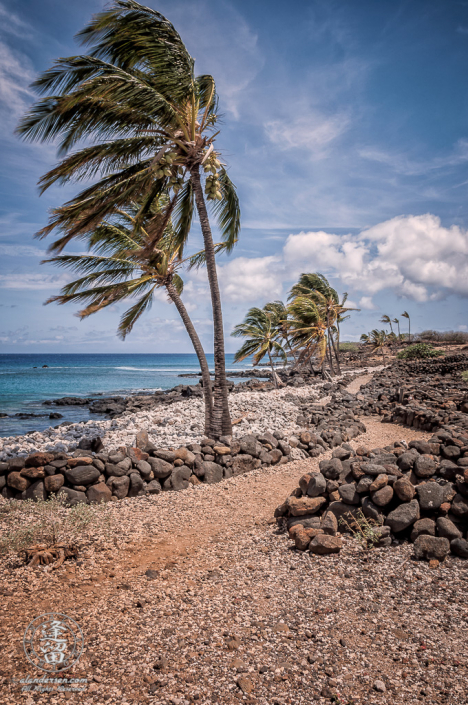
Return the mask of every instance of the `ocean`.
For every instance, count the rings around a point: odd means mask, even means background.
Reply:
[[[0,413],[9,415],[0,419],[0,436],[22,435],[30,431],[40,431],[65,421],[74,422],[105,418],[96,414],[89,414],[87,407],[73,406],[44,406],[42,401],[67,396],[82,397],[124,395],[168,389],[179,384],[198,384],[198,378],[184,378],[177,375],[186,372],[195,373],[201,371],[195,354],[0,354]],[[247,369],[251,366],[248,361],[235,365],[232,354],[226,356],[226,372]],[[50,420],[49,413],[61,413],[63,418]],[[206,355],[211,371],[214,366],[213,355]],[[15,414],[36,414],[31,418],[20,418]]]

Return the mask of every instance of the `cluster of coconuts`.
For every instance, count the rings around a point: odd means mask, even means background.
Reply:
[[[217,158],[215,153],[213,153],[203,166],[205,173],[209,173],[206,179],[205,192],[208,200],[222,200],[223,197],[220,188],[219,176],[218,171],[221,167],[221,163]]]
[[[182,166],[176,167],[176,171],[174,173],[174,161],[178,156],[176,152],[170,150],[163,155],[159,160],[158,164],[158,168],[155,173],[157,178],[169,177],[169,183],[170,185],[176,193],[183,187],[183,176],[184,170]]]

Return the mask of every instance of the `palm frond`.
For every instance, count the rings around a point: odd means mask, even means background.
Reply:
[[[118,335],[124,340],[131,331],[137,321],[145,311],[149,310],[152,304],[154,291],[154,286],[137,302],[125,312],[121,318],[118,329]]]
[[[213,209],[220,230],[226,245],[226,251],[230,252],[237,241],[240,229],[240,209],[239,202],[236,190],[225,169],[221,169],[219,173],[219,181],[222,200],[214,202]]]

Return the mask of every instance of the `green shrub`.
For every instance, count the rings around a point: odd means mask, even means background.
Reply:
[[[435,350],[430,344],[426,343],[419,343],[410,346],[403,350],[398,353],[397,356],[398,359],[407,360],[415,360],[429,358],[433,358],[444,354],[439,350]]]

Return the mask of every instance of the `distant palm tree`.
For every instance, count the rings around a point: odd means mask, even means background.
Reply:
[[[381,351],[383,360],[385,361],[384,347],[387,343],[388,339],[387,333],[383,330],[373,329],[369,336],[369,342],[372,346],[375,353],[376,352]]]
[[[395,317],[392,321],[393,323],[397,324],[398,328],[398,340],[401,340],[400,328],[399,323],[399,319]]]
[[[409,330],[408,337],[408,341],[411,342],[411,338],[410,319],[410,315],[405,311],[400,315],[403,317],[407,319],[408,319]]]
[[[144,226],[162,211],[168,200],[161,197],[149,209],[146,219],[135,230],[135,220],[138,216],[139,206],[122,210],[113,218],[100,224],[88,237],[89,254],[69,255],[58,255],[45,261],[84,274],[81,278],[64,286],[60,295],[51,297],[46,303],[57,302],[61,304],[76,302],[87,304],[78,314],[81,320],[118,302],[138,299],[122,316],[118,329],[119,336],[124,340],[142,314],[150,308],[156,291],[165,287],[169,298],[175,305],[186,329],[198,358],[201,369],[205,404],[205,432],[208,436],[212,427],[213,399],[210,372],[202,345],[180,295],[183,289],[183,281],[177,272],[184,262],[179,257],[180,251],[170,224],[166,226],[165,233],[158,243],[158,247],[150,246],[151,236]]]
[[[231,433],[224,349],[223,321],[213,239],[200,174],[207,173],[205,191],[228,249],[232,248],[240,228],[240,213],[236,191],[214,149],[217,100],[215,82],[211,75],[194,75],[195,63],[173,25],[160,13],[133,0],[115,0],[104,11],[96,15],[77,36],[90,48],[90,53],[61,59],[33,83],[35,89],[46,96],[37,102],[20,122],[17,132],[26,139],[47,142],[61,136],[59,148],[64,158],[39,181],[42,191],[57,183],[92,179],[91,185],[61,207],[53,210],[49,223],[38,235],[45,236],[56,229],[63,233],[60,248],[74,237],[84,237],[118,208],[126,208],[132,201],[142,204],[136,219],[138,226],[156,197],[169,191],[172,197],[168,208],[153,221],[148,232],[153,246],[162,238],[165,227],[172,215],[177,242],[182,246],[187,241],[196,205],[203,238],[213,314],[215,377],[212,438]],[[78,151],[69,153],[78,144]]]
[[[391,325],[390,326],[391,332],[393,332],[392,323],[392,319],[386,314],[381,317],[380,322]]]
[[[322,370],[322,374],[325,374],[325,360],[327,353],[327,333],[328,327],[326,322],[322,318],[320,310],[312,299],[308,296],[296,296],[288,306],[290,331],[293,345],[299,353],[298,363],[310,361],[314,356],[317,360]]]
[[[295,362],[296,360],[296,354],[291,345],[289,333],[288,310],[284,303],[278,300],[276,301],[270,302],[264,305],[263,310],[271,317],[272,323],[276,330],[280,340],[283,340]],[[287,362],[287,358],[285,358],[285,362]]]
[[[293,286],[288,298],[291,300],[297,297],[309,297],[315,304],[320,311],[320,315],[327,325],[327,352],[330,364],[330,368],[332,372],[334,371],[332,358],[334,354],[336,361],[338,373],[341,373],[339,357],[339,323],[347,319],[343,314],[349,311],[360,310],[347,307],[345,305],[347,298],[347,293],[344,294],[341,302],[340,302],[338,293],[330,284],[324,275],[317,273],[303,273],[300,277],[298,283]]]
[[[277,332],[272,316],[262,309],[253,306],[248,312],[243,322],[235,326],[231,335],[235,337],[243,337],[248,338],[238,351],[235,353],[234,362],[238,362],[243,360],[247,357],[253,355],[253,364],[258,365],[265,356],[268,355],[275,387],[284,385],[279,379],[273,364],[272,353],[277,356],[285,358],[285,354],[284,350],[280,343],[276,340]]]

